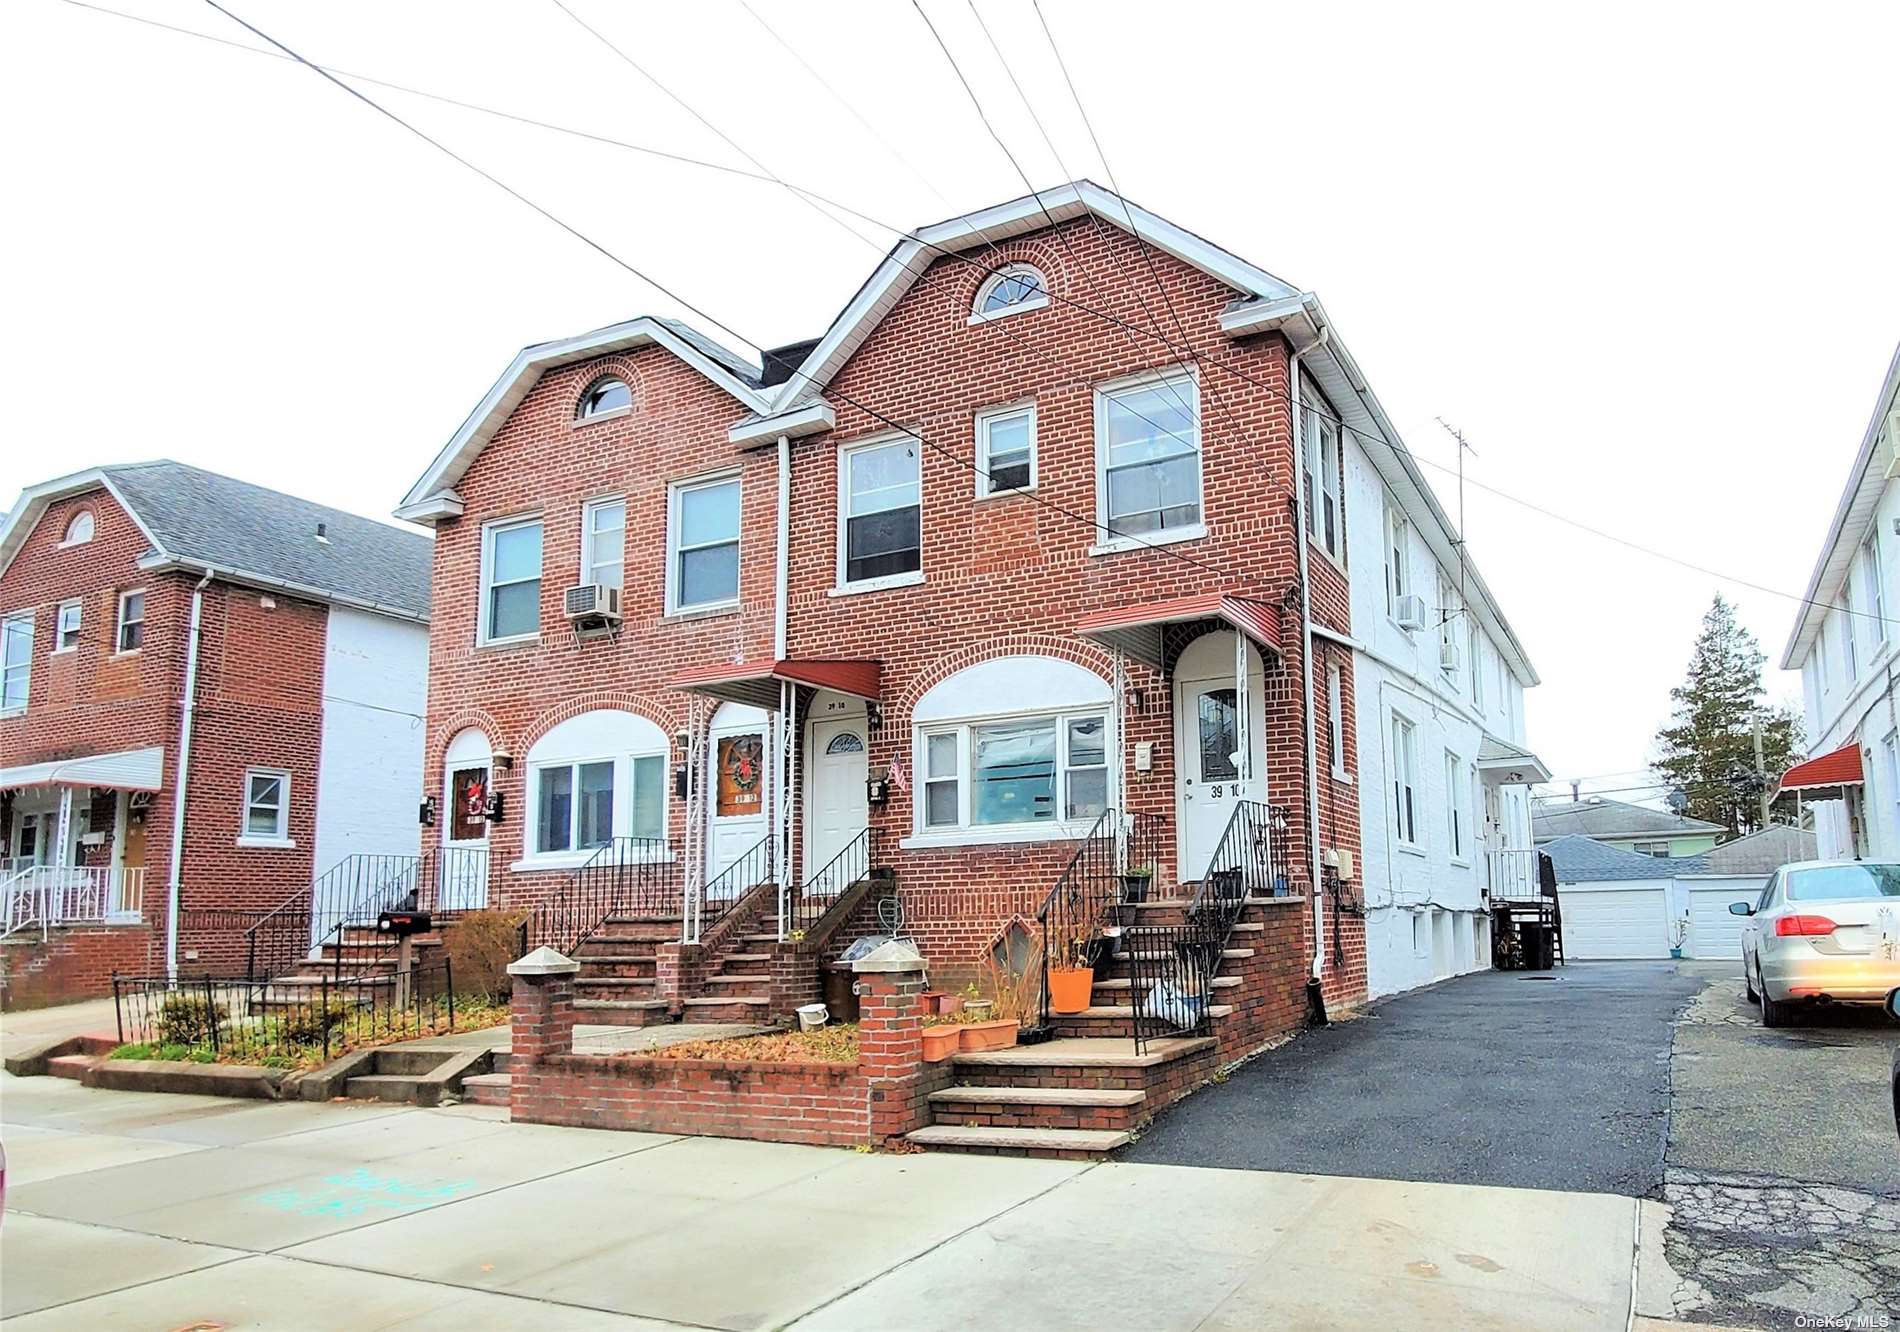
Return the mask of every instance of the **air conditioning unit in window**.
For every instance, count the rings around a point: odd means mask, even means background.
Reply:
[[[1395,619],[1400,627],[1409,630],[1415,630],[1423,627],[1427,620],[1428,610],[1422,597],[1415,595],[1405,595],[1397,598],[1395,608]]]
[[[571,622],[617,622],[621,619],[620,589],[600,584],[583,584],[570,587],[565,591],[563,601],[565,615]]]
[[[1458,643],[1454,640],[1440,640],[1440,661],[1441,669],[1447,672],[1454,672],[1459,669],[1461,656]]]

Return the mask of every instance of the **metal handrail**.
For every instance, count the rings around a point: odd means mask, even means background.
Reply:
[[[1164,818],[1157,814],[1127,813],[1106,808],[1086,834],[1039,908],[1036,916],[1042,935],[1042,978],[1040,1013],[1044,1026],[1051,1020],[1049,972],[1053,967],[1071,968],[1092,967],[1100,959],[1112,913],[1129,901],[1127,882],[1132,871],[1146,870],[1150,885],[1158,871]]]
[[[570,956],[613,916],[621,913],[670,915],[678,909],[678,863],[665,839],[617,837],[599,846],[585,863],[568,875],[557,898],[536,908],[524,926],[527,943],[552,946]]]
[[[871,875],[879,867],[880,833],[875,827],[867,827],[854,836],[830,861],[794,888],[788,881],[780,884],[777,934],[780,942],[801,940],[816,927],[830,908],[852,886]]]
[[[776,851],[778,839],[775,835],[769,834],[748,849],[705,885],[701,901],[710,900],[723,903],[734,899],[759,884],[776,881]]]

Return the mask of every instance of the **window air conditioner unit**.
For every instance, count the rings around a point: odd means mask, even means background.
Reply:
[[[1440,640],[1440,661],[1441,669],[1448,672],[1454,672],[1459,669],[1460,661],[1460,652],[1458,643],[1454,640]]]
[[[620,589],[598,584],[583,584],[570,587],[563,593],[564,612],[569,621],[588,621],[601,620],[618,622],[621,617]]]
[[[1395,618],[1400,627],[1409,630],[1415,630],[1425,626],[1427,615],[1427,609],[1422,597],[1415,595],[1405,595],[1397,598],[1395,609]]]

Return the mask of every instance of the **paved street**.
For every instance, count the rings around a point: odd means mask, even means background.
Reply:
[[[0,1309],[10,1329],[295,1328],[681,1328],[917,1329],[1018,1328],[1254,1329],[1263,1325],[1623,1329],[1628,1311],[1635,1211],[1626,1198],[1270,1173],[847,1151],[509,1124],[480,1106],[428,1110],[386,1105],[248,1103],[96,1091],[60,1079],[0,1079],[11,1178],[0,1265]]]

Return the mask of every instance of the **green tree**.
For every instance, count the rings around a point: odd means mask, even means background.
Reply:
[[[1736,620],[1732,606],[1718,593],[1702,621],[1684,682],[1671,690],[1672,720],[1657,732],[1652,770],[1683,793],[1686,815],[1724,825],[1732,838],[1761,827],[1760,781],[1756,775],[1753,732],[1759,722],[1769,785],[1798,758],[1802,740],[1800,719],[1788,708],[1767,705],[1762,677],[1765,658],[1755,637]]]

